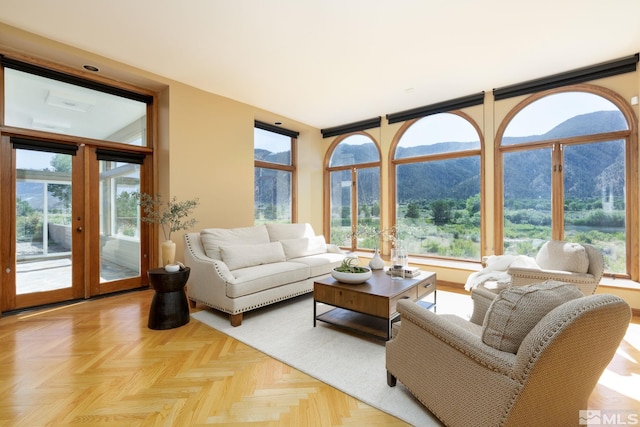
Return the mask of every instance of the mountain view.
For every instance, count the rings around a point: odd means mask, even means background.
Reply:
[[[480,159],[476,157],[428,165],[424,163],[404,166],[398,169],[398,182],[410,182],[411,186],[399,186],[397,190],[398,202],[402,204],[419,198],[423,199],[446,198],[462,199],[475,195],[479,188],[478,163]],[[577,197],[600,197],[601,193],[595,192],[603,178],[602,174],[611,174],[609,166],[624,159],[624,144],[593,144],[582,146],[577,150],[567,150],[565,157],[565,165],[570,165],[571,169],[565,172],[565,190]],[[525,194],[531,197],[548,197],[550,193],[550,149],[512,153],[508,155],[509,161],[505,164],[504,175],[510,193],[505,193],[505,199],[518,198]],[[545,134],[534,136],[510,138],[505,138],[501,144],[510,146],[514,144],[595,133],[597,128],[601,134],[621,129],[626,125],[621,113],[614,111],[603,111],[574,117],[558,125]],[[402,158],[454,151],[461,151],[466,146],[473,150],[478,143],[445,142],[437,144],[405,148],[400,147],[397,156]],[[363,146],[351,146],[354,148],[369,151]],[[623,188],[616,188],[619,196]],[[533,171],[523,175],[524,170]],[[616,171],[624,175],[624,170]]]
[[[418,199],[428,200],[445,198],[464,199],[476,195],[479,188],[479,157],[438,162],[404,165],[398,168],[398,183],[411,183],[411,185],[399,185],[397,189],[397,203],[405,204]],[[601,197],[602,182],[611,181],[611,175],[624,175],[624,169],[616,168],[612,171],[610,165],[624,164],[624,146],[620,144],[587,144],[576,150],[567,150],[565,158],[565,191],[575,197]],[[504,170],[506,200],[523,197],[550,197],[550,150],[542,149],[508,154]],[[602,111],[574,117],[558,125],[543,135],[504,138],[503,145],[511,145],[534,141],[595,133],[603,133],[618,130],[626,126],[624,117],[618,111]],[[477,142],[444,142],[436,144],[404,148],[399,146],[397,157],[402,158],[477,148]],[[358,159],[358,163],[378,161],[378,152],[373,143],[358,145],[341,144],[337,148],[333,158],[345,159],[339,164],[346,164],[347,159]],[[289,161],[289,153],[272,153],[266,150],[256,150],[255,159],[282,164]],[[363,200],[377,200],[378,194],[366,194],[367,189],[360,189],[366,193],[360,195]],[[614,195],[622,195],[623,185],[614,188]],[[271,194],[271,191],[260,191],[259,194]]]

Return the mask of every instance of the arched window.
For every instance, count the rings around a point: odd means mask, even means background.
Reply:
[[[374,231],[380,229],[380,154],[379,149],[374,140],[367,134],[363,132],[359,132],[336,139],[333,146],[328,153],[329,159],[325,177],[327,181],[325,188],[329,188],[328,199],[330,222],[330,242],[352,250],[359,249],[372,249],[377,248],[379,243]]]
[[[481,140],[479,129],[468,116],[460,112],[450,112],[430,115],[407,123],[400,131],[392,162],[396,172],[391,175],[396,182],[391,188],[396,192],[391,196],[395,201],[395,222],[398,240],[411,254],[471,260],[479,260],[481,255],[480,244],[481,228],[480,224]]]
[[[533,95],[514,108],[498,131],[498,163],[501,167],[501,175],[495,180],[498,187],[496,193],[502,199],[502,227],[496,227],[498,245],[502,244],[504,254],[524,254],[535,256],[541,244],[550,239],[592,244],[603,251],[607,272],[628,277],[631,270],[629,237],[631,224],[629,207],[638,203],[630,186],[637,186],[629,178],[637,163],[635,157],[629,155],[633,139],[629,120],[620,107],[625,103],[615,94],[592,85],[579,85]]]

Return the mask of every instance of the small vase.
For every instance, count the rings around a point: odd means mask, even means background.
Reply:
[[[381,257],[378,249],[375,249],[374,254],[369,263],[369,267],[373,270],[380,270],[384,268],[385,264],[384,260]]]
[[[162,265],[165,266],[171,264],[175,264],[175,259],[176,245],[172,240],[168,240],[163,242],[161,247],[162,257]]]

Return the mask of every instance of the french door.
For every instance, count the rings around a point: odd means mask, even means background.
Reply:
[[[143,157],[133,157],[76,143],[2,136],[0,173],[3,193],[0,208],[2,239],[0,252],[3,266],[0,297],[1,312],[82,298],[146,285],[147,257],[141,256],[141,231],[137,206],[132,194],[140,191]]]

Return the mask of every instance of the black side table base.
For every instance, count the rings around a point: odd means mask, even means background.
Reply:
[[[189,307],[184,288],[189,276],[190,270],[188,267],[177,272],[167,272],[162,268],[149,270],[148,274],[152,286],[155,291],[150,309],[148,323],[148,328],[156,330],[165,330],[179,327],[189,323],[190,319]]]

